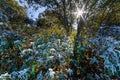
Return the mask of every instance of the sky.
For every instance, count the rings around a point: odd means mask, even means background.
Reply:
[[[41,7],[36,10],[35,10],[33,6],[29,6],[26,1],[22,0],[16,0],[19,4],[19,5],[23,6],[26,10],[27,14],[29,18],[34,20],[38,18],[39,13],[40,13],[44,12],[46,8],[45,7]],[[35,5],[36,5],[36,4],[35,3]]]

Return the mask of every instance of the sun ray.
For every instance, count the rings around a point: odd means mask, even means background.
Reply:
[[[77,23],[81,18],[84,22],[85,24],[84,14],[88,12],[84,10],[85,6],[84,4],[81,8],[76,4],[76,11],[74,13],[75,17],[76,15],[76,19]]]

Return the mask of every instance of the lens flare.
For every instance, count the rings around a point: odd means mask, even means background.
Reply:
[[[83,16],[83,14],[88,12],[84,11],[84,5],[81,9],[78,7],[76,7],[76,10],[74,14],[75,14],[76,18],[84,17]]]

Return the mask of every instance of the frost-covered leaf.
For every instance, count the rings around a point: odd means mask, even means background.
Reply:
[[[37,79],[35,80],[44,80],[43,74],[42,71],[40,71],[37,76]]]
[[[67,71],[67,73],[71,76],[73,74],[73,70],[69,68]]]
[[[91,64],[98,63],[98,60],[94,57],[92,58],[90,58],[90,62]]]
[[[11,73],[11,76],[12,80],[18,80],[19,79],[24,80],[28,80],[30,76],[29,71],[31,70],[28,68],[26,69],[24,69],[20,71],[16,71],[15,73],[15,71]]]
[[[11,75],[7,73],[2,74],[0,76],[0,80],[11,80]]]
[[[19,40],[15,40],[17,41],[14,41],[14,45],[17,46],[19,46],[23,43]]]

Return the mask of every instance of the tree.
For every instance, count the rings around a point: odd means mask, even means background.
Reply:
[[[90,37],[94,35],[94,31],[95,33],[97,30],[101,25],[102,24],[111,24],[113,25],[117,23],[118,25],[118,22],[119,18],[113,16],[119,16],[119,10],[120,8],[117,7],[120,5],[118,5],[120,1],[118,0],[58,0],[60,1],[56,0],[35,0],[33,1],[41,5],[42,6],[47,6],[47,9],[45,10],[49,10],[51,13],[56,14],[56,17],[60,20],[62,25],[64,25],[64,26],[66,30],[68,35],[69,35],[71,25],[73,24],[75,20],[75,16],[72,14],[71,13],[77,10],[78,9],[79,11],[77,13],[82,10],[81,14],[79,14],[79,17],[77,19],[77,33],[75,38],[74,51],[73,50],[74,54],[74,58],[77,62],[77,60],[79,56],[77,55],[82,55],[78,52],[79,48],[78,49],[79,45],[83,45],[83,43],[81,39],[81,35],[82,37],[86,35],[88,36],[86,37]],[[77,75],[77,70],[76,66],[73,66],[74,71],[74,75]],[[117,4],[118,6],[115,5]],[[83,12],[86,11],[85,13]],[[114,22],[112,21],[115,20]],[[76,8],[77,6],[77,9]]]
[[[78,0],[77,4],[83,6],[79,9],[84,9],[82,10],[89,12],[87,13],[83,13],[83,14],[79,16],[78,20],[77,29],[77,33],[75,38],[74,51],[73,50],[74,54],[74,60],[80,59],[79,58],[78,59],[79,55],[84,55],[82,54],[78,51],[79,49],[80,44],[82,47],[84,43],[83,42],[81,39],[81,35],[83,37],[82,33],[85,32],[85,34],[83,34],[88,36],[92,34],[93,35],[92,31],[93,32],[95,32],[101,25],[102,24],[110,24],[115,25],[118,18],[116,20],[116,17],[114,17],[115,13],[115,12],[119,12],[119,9],[117,8],[117,10],[112,6],[115,6],[116,3],[119,3],[120,1],[116,0]],[[77,75],[77,70],[76,66],[72,66],[74,67],[74,70],[75,74],[73,75]],[[90,34],[87,34],[87,33],[90,29],[91,31],[90,30]],[[114,18],[115,21],[113,22],[112,22]],[[91,29],[93,26],[94,28],[92,30]],[[117,6],[116,6],[117,7],[119,7]]]
[[[63,24],[63,26],[65,29],[68,36],[69,36],[72,30],[73,25],[72,24],[74,23],[74,19],[72,11],[73,13],[75,5],[76,4],[72,4],[76,2],[73,0],[68,0],[70,1],[66,0],[43,0],[45,1],[41,0],[36,0],[32,1],[34,0],[29,0],[28,2],[29,4],[36,3],[44,7],[47,7],[46,12],[50,14],[53,14],[60,22],[62,26]]]
[[[0,11],[2,17],[1,18],[0,20],[4,22],[5,21],[9,21],[11,25],[12,24],[20,24],[24,23],[24,19],[28,17],[27,16],[25,9],[18,4],[15,0],[1,0],[0,3],[0,9],[1,13]]]

